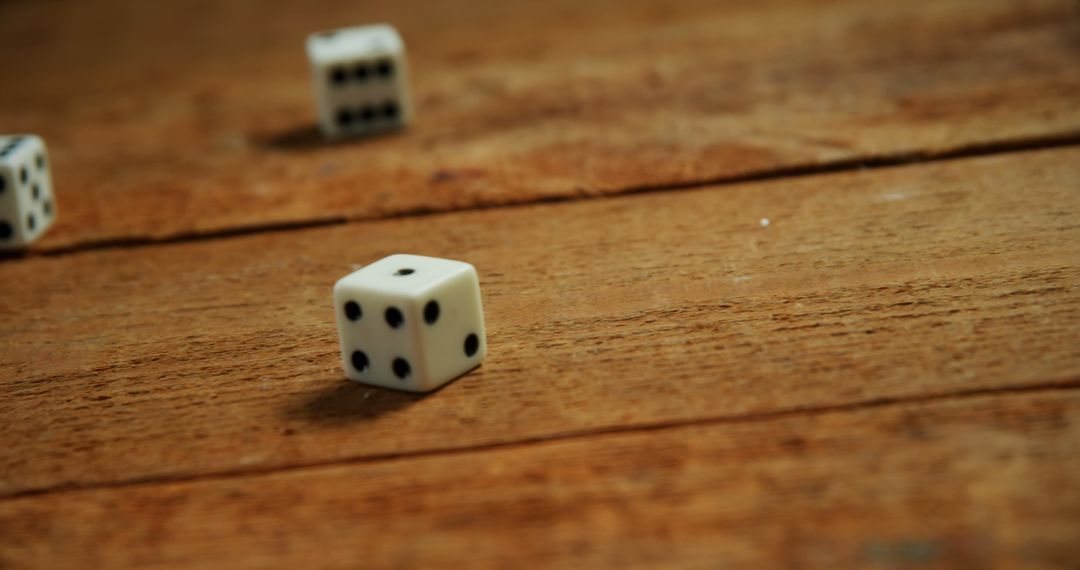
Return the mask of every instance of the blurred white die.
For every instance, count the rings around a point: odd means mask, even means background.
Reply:
[[[56,213],[47,153],[44,142],[40,137],[32,135],[2,135],[0,139],[0,248],[7,249],[19,248],[36,241],[53,223]]]
[[[408,70],[404,44],[396,30],[390,25],[380,24],[348,28],[312,34],[307,40],[307,50],[312,70],[320,127],[325,136],[334,138],[375,133],[405,126],[411,121],[413,114],[408,79]]]
[[[473,266],[463,262],[422,256],[399,254],[384,258],[340,279],[334,286],[334,304],[344,367],[348,378],[365,383],[414,392],[426,392],[437,388],[479,365],[486,353],[484,320],[477,272]]]

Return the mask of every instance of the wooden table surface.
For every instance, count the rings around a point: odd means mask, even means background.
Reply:
[[[398,2],[249,0],[141,2],[0,2],[0,39],[7,72],[0,93],[0,131],[40,133],[50,145],[60,222],[30,252],[0,258],[0,568],[1080,568],[1080,3],[1063,0],[688,0]],[[347,382],[340,367],[330,292],[335,279],[395,251],[465,259],[481,273],[490,351],[482,367],[432,395],[410,395]],[[407,132],[329,145],[317,135],[303,39],[311,31],[373,21],[393,22],[407,41],[418,120]]]

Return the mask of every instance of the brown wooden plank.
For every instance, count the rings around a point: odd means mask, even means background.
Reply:
[[[138,240],[289,223],[378,217],[395,214],[598,194],[909,153],[942,153],[969,146],[1080,135],[1079,6],[1062,0],[925,0],[883,3],[858,0],[785,0],[660,2],[651,0],[516,2],[485,0],[434,7],[428,2],[238,0],[222,3],[101,1],[93,2],[13,2],[0,4],[0,34],[8,78],[0,92],[0,121],[6,130],[39,132],[49,140],[54,157],[62,222],[41,246],[46,249],[111,240]],[[420,121],[408,134],[328,147],[314,135],[314,116],[302,39],[313,30],[379,19],[398,24],[411,49]]]
[[[1080,192],[1080,148],[735,186],[374,222],[150,247],[97,251],[0,263],[0,481],[0,495],[52,488],[283,467],[553,437],[599,430],[967,391],[1075,382],[1080,376]],[[419,397],[364,387],[342,380],[330,296],[331,283],[359,264],[401,251],[470,260],[480,271],[489,333],[489,359],[479,370],[430,397]]]
[[[1031,395],[1008,395],[727,424],[682,427],[504,449],[302,470],[258,476],[61,493],[0,501],[0,564],[5,568],[645,568],[1023,568],[1028,570],[1072,568],[1080,556],[1080,394],[1072,390]]]

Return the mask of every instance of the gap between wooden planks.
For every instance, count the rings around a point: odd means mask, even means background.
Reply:
[[[19,79],[0,91],[0,121],[6,129],[43,133],[50,145],[57,184],[59,224],[39,246],[43,251],[332,220],[356,219],[603,194],[876,159],[947,154],[966,149],[1080,140],[1080,65],[1080,7],[1060,0],[922,0],[882,4],[857,0],[690,1],[663,5],[647,0],[516,2],[485,0],[434,7],[428,2],[238,0],[197,6],[181,1],[136,4],[119,0],[90,3],[7,3],[0,5],[0,45],[11,55],[8,72]],[[318,139],[302,40],[311,31],[374,20],[395,22],[408,42],[420,119],[414,128],[397,136],[330,146]]]
[[[100,486],[258,471],[573,436],[601,431],[984,391],[1020,390],[1074,382],[1080,375],[1079,196],[1080,148],[747,185],[397,220],[162,246],[100,251],[0,264],[0,314],[9,325],[0,334],[0,494],[15,495],[73,486]],[[365,387],[342,380],[329,295],[333,281],[362,263],[399,251],[467,259],[480,270],[489,330],[490,357],[480,369],[432,396],[420,397]]]
[[[885,567],[1062,569],[1080,561],[1080,484],[1080,392],[1074,389],[806,415],[775,420],[681,427],[514,448],[209,480],[58,493],[0,501],[0,564],[5,568],[473,568],[878,568]]]

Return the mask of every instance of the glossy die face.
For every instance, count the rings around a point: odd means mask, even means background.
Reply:
[[[339,280],[334,287],[334,304],[344,367],[348,378],[365,383],[413,392],[425,392],[435,389],[479,365],[487,353],[482,306],[477,273],[472,265],[458,261],[412,255],[399,254],[386,257]]]
[[[56,214],[48,157],[44,143],[41,138],[33,135],[0,136],[0,248],[6,249],[21,248],[35,241],[53,224]]]
[[[404,44],[393,26],[381,24],[349,28],[313,34],[307,39],[307,50],[312,71],[320,127],[324,135],[333,138],[365,135],[399,128],[411,122],[412,109]]]

